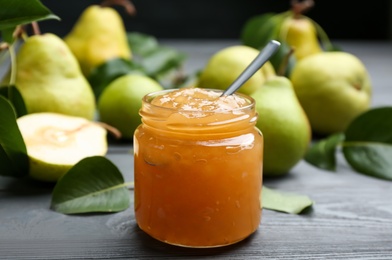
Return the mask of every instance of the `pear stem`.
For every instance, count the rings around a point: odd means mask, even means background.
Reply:
[[[33,34],[36,35],[40,35],[41,33],[39,26],[37,22],[33,22],[31,23],[33,30]]]
[[[290,48],[289,52],[286,54],[279,67],[278,74],[280,76],[286,75],[285,74],[286,70],[288,66],[290,57],[291,57],[295,50],[294,48]]]
[[[105,123],[101,122],[94,122],[104,128],[110,133],[117,139],[120,139],[122,135],[120,131],[116,128]]]
[[[306,0],[302,1],[296,0],[292,0],[291,3],[292,9],[294,16],[294,18],[298,18],[304,13],[311,9],[314,5],[314,1],[312,0]]]
[[[109,6],[118,5],[123,7],[128,15],[133,16],[136,14],[136,9],[133,3],[129,0],[103,0],[101,4],[102,7]]]
[[[16,59],[16,55],[14,46],[14,42],[13,44],[9,45],[8,50],[9,48],[11,67],[10,81],[9,85],[11,86],[15,85],[16,77],[17,64]],[[12,97],[12,94],[11,87],[9,87],[8,92],[8,97],[11,101]]]
[[[20,39],[20,38],[24,40],[25,41],[28,37],[28,36],[25,30],[25,26],[21,25],[20,25],[18,26],[17,26],[13,34],[14,39]]]

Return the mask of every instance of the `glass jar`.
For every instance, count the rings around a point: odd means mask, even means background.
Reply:
[[[144,97],[140,114],[143,122],[136,130],[134,136],[135,211],[136,221],[141,229],[154,238],[169,244],[188,247],[214,247],[228,245],[242,240],[250,235],[258,228],[261,218],[261,206],[260,197],[262,180],[263,136],[255,126],[257,118],[253,98],[236,93],[236,97],[244,99],[246,104],[240,108],[215,111],[186,110],[152,104],[153,100],[175,90],[167,90],[149,94]],[[223,92],[215,90],[206,90],[219,95]]]

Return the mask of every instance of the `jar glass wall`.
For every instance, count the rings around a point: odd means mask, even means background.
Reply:
[[[262,157],[263,139],[261,133],[255,126],[257,115],[254,108],[254,101],[249,96],[235,95],[246,102],[240,108],[210,109],[187,109],[153,104],[153,100],[178,90],[171,90],[149,94],[144,98],[141,111],[142,123],[135,132],[134,138],[135,182],[135,216],[139,227],[154,238],[170,244],[189,247],[213,247],[227,245],[240,241],[254,232],[260,224],[261,212],[260,194],[262,183]],[[218,99],[221,92],[213,90],[202,90],[213,93]],[[185,95],[196,95],[199,91],[189,93]]]

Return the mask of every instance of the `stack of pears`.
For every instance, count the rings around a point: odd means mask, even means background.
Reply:
[[[283,73],[288,77],[296,62],[308,56],[318,53],[323,52],[324,48],[331,49],[332,46],[327,35],[317,22],[302,14],[313,6],[313,0],[306,0],[304,1],[292,1],[292,8],[286,12],[278,13],[268,13],[250,18],[245,24],[241,33],[241,39],[244,45],[250,46],[259,49],[265,45],[272,39],[277,40],[282,44],[278,52],[271,58],[271,63],[278,72],[282,66],[286,69]],[[293,50],[294,55],[291,56],[287,65],[285,59],[289,50]]]
[[[268,61],[263,67],[250,78],[238,91],[249,95],[255,99],[256,105],[256,110],[259,115],[257,126],[261,131],[264,137],[264,157],[263,168],[264,176],[278,176],[287,174],[303,157],[307,150],[311,137],[311,131],[308,119],[297,98],[290,80],[285,77],[276,75],[275,71]],[[258,54],[259,50],[249,47],[240,45],[225,48],[212,55],[201,73],[197,86],[203,88],[207,88],[226,89],[252,61]]]
[[[118,58],[131,59],[131,50],[128,44],[124,25],[121,17],[117,11],[110,7],[104,7],[93,5],[87,8],[82,14],[72,30],[64,39],[67,44],[79,62],[83,72],[87,77],[94,68],[111,59]]]
[[[351,121],[370,107],[372,85],[367,70],[360,60],[352,54],[342,51],[332,45],[327,35],[320,25],[302,13],[313,6],[313,0],[305,0],[303,1],[293,1],[291,10],[281,13],[269,13],[249,19],[242,30],[242,40],[244,44],[257,48],[263,47],[269,40],[274,39],[282,43],[280,51],[271,58],[271,63],[278,72],[287,76],[292,82],[296,94],[309,120],[313,132],[320,135],[327,135],[344,131]],[[288,56],[290,49],[293,53],[288,59],[288,66],[284,66]]]

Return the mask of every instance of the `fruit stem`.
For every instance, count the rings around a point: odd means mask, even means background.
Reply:
[[[297,0],[293,0],[291,1],[292,11],[294,15],[294,18],[298,18],[304,13],[310,9],[314,6],[314,1],[312,0],[307,0],[301,1]]]
[[[332,51],[333,50],[333,46],[327,34],[324,30],[318,23],[313,20],[309,18],[312,23],[313,23],[316,28],[316,30],[317,32],[320,37],[321,42],[324,49],[328,51]]]
[[[41,33],[39,26],[37,22],[33,22],[31,23],[33,30],[33,34],[36,35],[40,35]]]
[[[280,76],[284,76],[287,69],[289,62],[290,57],[291,57],[295,50],[293,47],[291,47],[287,54],[284,57],[279,67],[278,74]]]
[[[17,64],[16,59],[16,55],[14,45],[14,43],[10,45],[9,44],[8,48],[10,55],[11,68],[10,81],[9,85],[11,86],[15,85],[16,77]],[[9,87],[8,90],[8,97],[11,101],[12,97],[12,94],[11,87]]]
[[[136,14],[136,9],[133,3],[129,0],[103,0],[101,4],[102,7],[109,6],[118,5],[123,7],[128,15],[133,16]]]
[[[105,123],[101,122],[94,122],[104,128],[110,133],[117,139],[120,139],[122,135],[120,131],[116,128]]]

